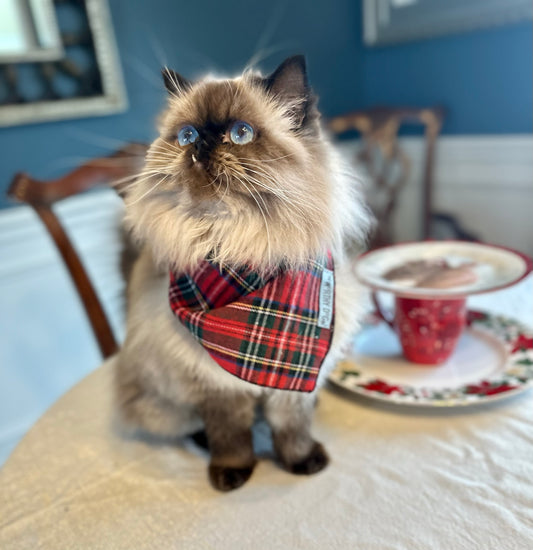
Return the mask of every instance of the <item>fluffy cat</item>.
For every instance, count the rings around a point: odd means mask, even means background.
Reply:
[[[169,96],[168,104],[159,121],[159,136],[148,150],[144,170],[128,190],[126,198],[126,222],[142,248],[130,278],[127,335],[118,358],[115,381],[118,410],[122,421],[129,426],[165,436],[183,436],[204,428],[210,453],[209,475],[213,486],[222,491],[237,488],[249,478],[256,462],[252,447],[251,429],[256,408],[260,406],[272,430],[274,448],[282,464],[293,473],[311,474],[320,470],[329,462],[326,451],[311,435],[310,426],[317,392],[305,393],[264,387],[246,382],[223,370],[172,312],[169,303],[169,271],[179,274],[192,272],[206,259],[223,266],[253,266],[258,273],[270,273],[273,269],[296,270],[329,249],[335,262],[335,325],[330,349],[319,372],[317,388],[322,384],[358,326],[364,299],[350,268],[350,255],[363,247],[371,221],[355,182],[321,133],[316,99],[308,85],[304,57],[297,56],[287,59],[268,78],[247,71],[239,78],[223,80],[208,78],[193,83],[168,68],[162,73]]]

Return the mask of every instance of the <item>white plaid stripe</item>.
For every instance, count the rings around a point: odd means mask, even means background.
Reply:
[[[287,318],[284,328],[282,332],[282,337],[280,341],[278,352],[276,358],[276,363],[278,367],[283,364],[280,359],[281,355],[284,350],[284,345],[287,340],[287,334],[291,334],[291,330],[290,332],[289,329],[295,322],[295,321]],[[298,278],[295,283],[294,279],[291,284],[291,294],[300,290],[302,285],[302,279]],[[274,378],[277,373],[277,368],[270,374],[270,378]],[[293,303],[290,308],[294,308],[296,307]],[[292,286],[295,285],[293,290]]]
[[[317,316],[315,315],[306,316],[292,312],[284,312],[266,307],[262,306],[241,304],[228,304],[225,308],[250,312],[254,311],[261,315],[278,317],[290,319],[297,321],[300,323],[312,326],[316,325]]]
[[[258,351],[269,316],[264,314],[267,309],[266,305],[271,303],[276,293],[280,281],[276,278],[271,285],[271,289],[270,294],[263,297],[259,306],[262,311],[261,312],[260,321],[255,323],[251,332],[243,363],[244,368],[249,367],[250,358],[258,356]],[[248,368],[248,375],[247,380],[249,381],[253,373],[252,368]]]
[[[301,352],[301,359],[303,356],[303,362],[300,362],[296,367],[293,363],[291,370],[295,375],[294,370],[297,370],[300,376],[294,376],[289,389],[294,389],[302,375],[305,375],[312,367],[309,366],[312,354],[312,349],[314,340],[311,336],[311,332],[314,331],[315,326],[309,323],[305,327],[305,332],[302,339],[303,345]],[[319,295],[316,291],[316,286],[321,284],[322,278],[313,278],[313,286],[310,293],[315,299]],[[317,312],[317,304],[310,304],[310,309]],[[315,318],[317,318],[319,313],[315,313]]]
[[[227,273],[242,287],[246,289],[250,293],[255,291],[264,286],[267,281],[263,279],[257,274],[255,278],[250,282],[247,282],[239,273],[232,268],[227,266],[223,266]]]

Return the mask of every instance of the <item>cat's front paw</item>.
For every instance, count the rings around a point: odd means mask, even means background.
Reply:
[[[310,475],[319,472],[327,466],[329,462],[329,457],[323,446],[319,443],[315,442],[310,452],[306,458],[295,463],[286,465],[291,473],[302,475]]]
[[[255,466],[255,461],[252,465],[239,468],[215,465],[211,464],[209,467],[209,478],[214,488],[226,492],[240,487],[250,478]]]

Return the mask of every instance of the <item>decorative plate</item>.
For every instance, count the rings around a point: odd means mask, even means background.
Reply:
[[[361,282],[374,290],[388,291],[398,296],[417,298],[442,298],[466,296],[504,288],[515,284],[526,276],[532,271],[533,263],[531,259],[518,251],[498,246],[481,243],[449,240],[451,241],[429,241],[395,244],[374,250],[360,256],[354,265],[355,274]],[[413,263],[430,263],[433,262],[444,262],[450,267],[457,268],[469,266],[475,282],[443,288],[427,288],[422,285],[415,285],[413,278],[405,277],[401,280],[397,278],[388,278],[387,274]]]
[[[397,337],[385,323],[377,320],[365,326],[356,338],[347,358],[340,362],[329,378],[331,382],[353,393],[397,404],[439,407],[467,406],[492,401],[516,394],[533,386],[533,333],[517,321],[509,318],[470,310],[468,314],[468,327],[462,336],[452,357],[440,366],[428,366],[411,363],[403,358]]]

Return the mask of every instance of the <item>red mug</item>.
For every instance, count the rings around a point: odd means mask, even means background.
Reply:
[[[466,323],[466,297],[462,298],[447,299],[395,297],[395,311],[392,319],[386,318],[374,292],[372,296],[379,317],[385,321],[398,335],[405,358],[411,362],[430,365],[436,365],[442,363],[448,359],[455,349]]]

